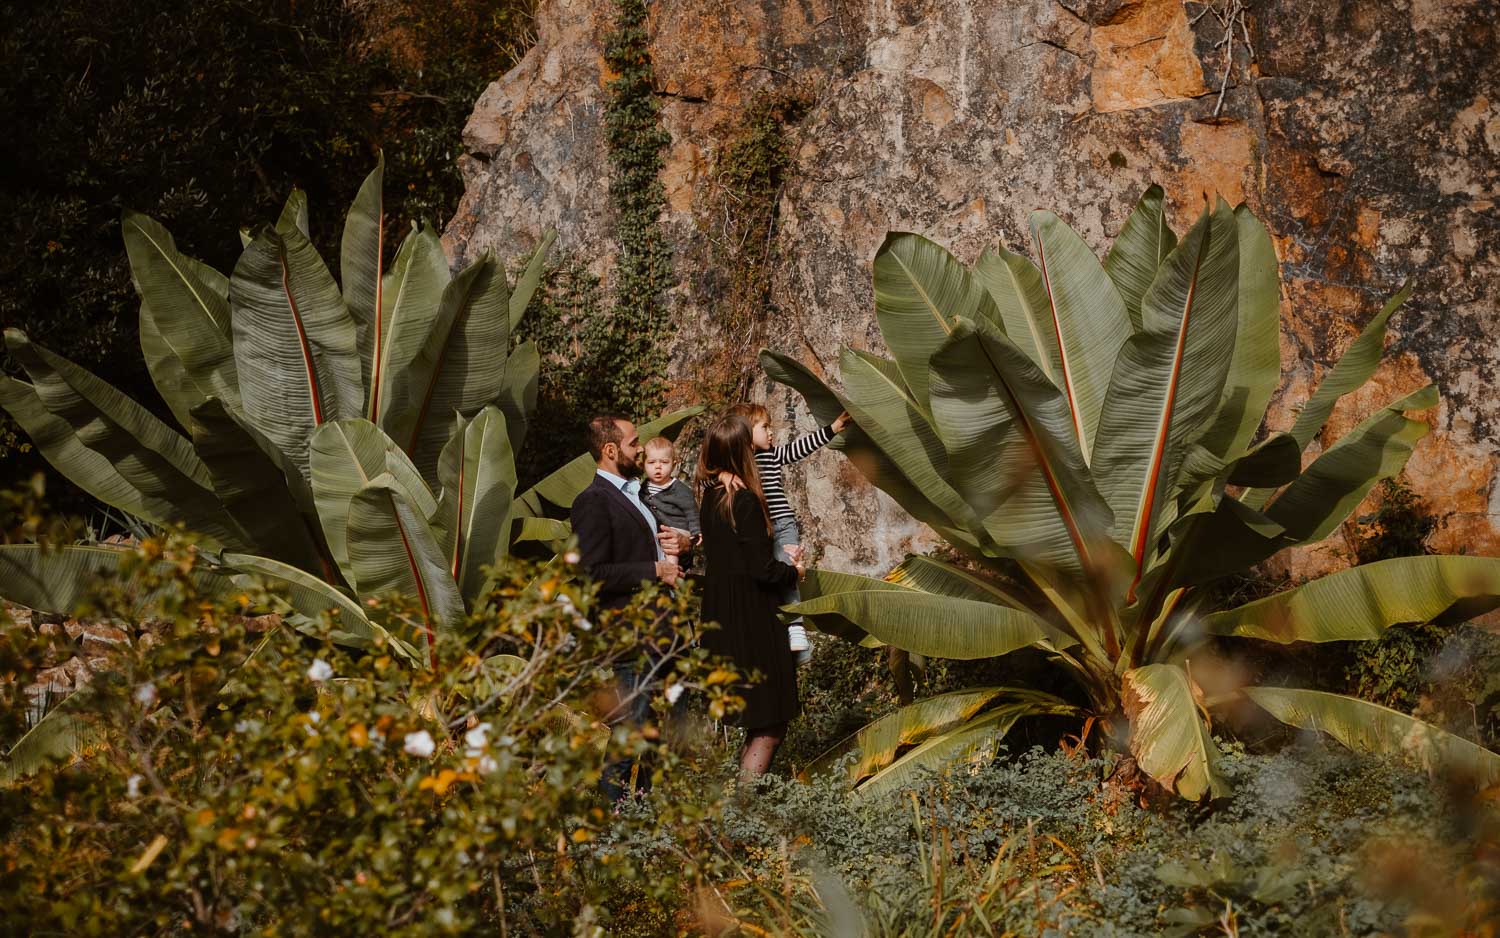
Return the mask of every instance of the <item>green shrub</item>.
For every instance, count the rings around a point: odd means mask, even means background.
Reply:
[[[590,714],[591,705],[612,687],[612,665],[639,658],[648,644],[681,649],[693,639],[686,602],[650,592],[621,614],[593,613],[590,589],[568,585],[554,570],[517,565],[500,572],[493,611],[472,617],[476,642],[445,641],[440,671],[412,670],[381,646],[360,654],[281,626],[274,616],[246,617],[265,600],[252,592],[229,608],[202,599],[193,585],[194,552],[178,541],[148,541],[135,550],[123,576],[96,590],[98,616],[125,624],[142,590],[152,592],[158,617],[153,641],[138,640],[108,660],[87,691],[68,699],[91,754],[74,764],[56,764],[0,792],[0,898],[8,929],[19,933],[126,934],[222,931],[274,934],[437,934],[508,930],[516,934],[603,934],[627,893],[671,914],[703,873],[693,846],[715,808],[715,764],[692,746],[653,744],[670,725],[663,687],[699,688],[714,713],[734,702],[701,651],[683,652],[666,665],[653,716],[643,728],[606,730]],[[613,817],[594,789],[604,760],[648,752],[653,788],[637,808]],[[8,674],[6,705],[44,662],[53,639],[11,624],[0,633],[0,670]],[[410,613],[399,603],[373,609],[387,623]],[[678,844],[669,864],[658,858],[660,844]]]
[[[1497,870],[1473,859],[1496,844],[1495,819],[1449,802],[1443,789],[1407,768],[1310,742],[1267,757],[1226,746],[1224,770],[1241,795],[1218,811],[1164,800],[1142,808],[1135,789],[1111,777],[1119,763],[1037,750],[898,795],[850,799],[842,785],[769,780],[757,801],[727,806],[723,823],[747,882],[726,891],[735,916],[779,934],[824,935],[847,902],[871,935],[1027,934],[1132,935],[1194,933],[1254,935],[1352,935],[1396,932],[1445,933],[1482,924],[1497,907]],[[972,908],[981,901],[992,932],[978,927]],[[1218,923],[1221,917],[1239,931],[1227,933]]]

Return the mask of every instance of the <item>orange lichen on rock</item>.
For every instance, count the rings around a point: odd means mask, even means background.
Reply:
[[[1145,0],[1127,8],[1113,21],[1095,27],[1090,35],[1095,57],[1092,85],[1094,107],[1099,113],[1149,107],[1168,102],[1196,97],[1208,91],[1201,64],[1194,50],[1194,36],[1189,24],[1184,5],[1176,0]]]
[[[1211,205],[1215,197],[1221,197],[1232,206],[1246,199],[1247,184],[1253,185],[1255,141],[1251,130],[1244,122],[1234,121],[1214,124],[1184,121],[1179,132],[1179,150],[1183,167],[1174,181],[1167,187],[1178,218],[1194,218],[1207,201]]]

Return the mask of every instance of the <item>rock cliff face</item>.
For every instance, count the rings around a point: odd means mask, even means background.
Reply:
[[[757,96],[793,92],[810,103],[788,134],[794,159],[779,194],[770,313],[755,326],[759,342],[795,354],[819,372],[836,371],[838,346],[877,347],[869,264],[888,229],[920,231],[970,261],[994,241],[1025,251],[1027,213],[1051,207],[1099,248],[1117,232],[1138,194],[1152,181],[1165,185],[1179,232],[1189,225],[1207,195],[1248,202],[1275,235],[1283,273],[1283,389],[1272,409],[1271,427],[1286,427],[1311,387],[1362,325],[1405,278],[1416,283],[1416,297],[1395,322],[1387,362],[1369,388],[1340,405],[1330,423],[1334,437],[1381,403],[1435,380],[1445,397],[1407,470],[1413,489],[1443,515],[1430,543],[1434,549],[1500,555],[1500,402],[1495,385],[1500,317],[1500,44],[1490,0],[1259,0],[1206,4],[1167,0],[661,0],[652,8],[651,47],[668,132],[665,224],[676,252],[674,393],[689,398],[708,348],[723,341],[724,278],[713,270],[716,240],[736,206],[722,193],[720,163]],[[560,246],[608,277],[613,249],[602,119],[607,79],[601,54],[614,6],[601,0],[542,0],[537,47],[483,94],[465,131],[467,193],[445,239],[459,257],[492,247],[506,257],[527,249],[547,226],[558,229]],[[788,479],[806,509],[807,536],[836,568],[878,572],[933,539],[835,454],[821,452]],[[1292,573],[1303,576],[1339,564],[1347,546],[1339,535],[1286,561]],[[808,419],[783,392],[759,381],[755,388],[801,432]]]

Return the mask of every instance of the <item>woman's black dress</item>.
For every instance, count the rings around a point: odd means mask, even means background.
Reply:
[[[735,523],[732,527],[719,508],[726,491],[718,484],[706,491],[700,510],[705,573],[702,595],[702,615],[705,622],[716,622],[720,627],[706,632],[701,643],[712,652],[731,659],[742,674],[760,673],[760,680],[739,690],[747,707],[729,722],[753,730],[788,722],[799,713],[794,653],[789,650],[787,627],[777,618],[780,588],[797,581],[796,567],[772,557],[772,542],[757,496],[743,488],[735,493],[732,505]]]

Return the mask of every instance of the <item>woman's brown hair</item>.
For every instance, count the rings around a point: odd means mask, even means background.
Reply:
[[[718,483],[720,473],[727,472],[743,480],[748,490],[755,495],[768,531],[770,527],[768,510],[758,473],[752,445],[752,425],[744,417],[732,413],[719,419],[708,430],[701,445],[696,475],[697,484],[703,488]],[[733,493],[727,491],[718,508],[733,529],[735,525],[733,513]]]

